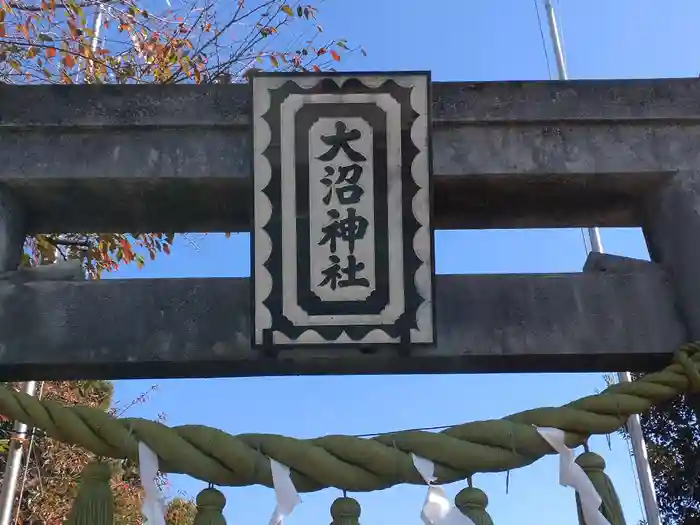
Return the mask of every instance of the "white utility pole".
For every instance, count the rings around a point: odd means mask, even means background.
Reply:
[[[558,28],[556,23],[555,12],[550,0],[545,0],[545,4],[550,34],[555,54],[559,80],[568,80],[568,78],[564,56]],[[588,234],[591,245],[591,251],[599,253],[603,253],[603,249],[599,229],[595,227],[593,228],[588,228]]]
[[[17,483],[22,466],[22,459],[24,447],[24,440],[27,439],[27,425],[18,421],[15,421],[9,442],[6,466],[3,477],[2,491],[0,493],[0,525],[10,525],[15,497],[16,493]],[[21,391],[31,396],[35,393],[36,385],[35,381],[22,382]]]
[[[632,450],[640,485],[646,517],[647,525],[661,525],[659,510],[650,466],[647,453],[647,449],[642,430],[640,419],[638,415],[633,415],[628,420],[626,425],[631,440]],[[562,45],[556,21],[554,8],[550,0],[545,0],[545,6],[552,43],[556,59],[559,80],[568,80],[568,78]],[[599,228],[587,228],[592,252],[604,253],[600,236]],[[618,382],[631,382],[631,376],[629,372],[618,372]]]

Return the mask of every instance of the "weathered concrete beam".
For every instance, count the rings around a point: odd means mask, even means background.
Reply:
[[[73,281],[85,279],[85,273],[80,260],[72,260],[64,261],[60,260],[55,264],[27,267],[22,267],[16,270],[0,273],[0,282],[24,283],[38,281]]]
[[[700,140],[700,85],[696,79],[656,80],[482,83],[434,83],[433,88],[435,204],[437,228],[472,228],[574,226],[632,226],[641,223],[640,202],[679,169],[700,169],[700,158],[693,153]],[[197,231],[248,230],[250,210],[249,185],[248,85],[214,85],[204,86],[0,86],[0,183],[15,188],[30,212],[32,231],[132,231],[155,230]]]
[[[697,122],[700,118],[700,83],[697,78],[674,79],[584,80],[567,81],[433,82],[433,120],[442,124],[523,122],[588,121],[657,121]],[[248,85],[98,85],[64,86],[51,85],[21,86],[2,84],[0,88],[0,127],[8,128],[85,127],[195,127],[204,125],[218,127],[247,127],[250,100]]]
[[[282,351],[277,359],[267,358],[250,348],[250,292],[248,279],[111,280],[95,282],[35,282],[20,284],[0,281],[0,380],[100,378],[255,376],[310,374],[360,374],[649,370],[668,362],[677,346],[687,340],[684,328],[676,317],[671,294],[662,271],[631,274],[591,274],[439,276],[436,283],[438,347],[417,349],[408,357],[401,357],[391,348],[371,353],[357,349],[327,348]]]
[[[623,274],[642,272],[658,272],[663,271],[660,266],[650,261],[617,255],[593,252],[589,252],[583,267],[583,272],[603,272]]]

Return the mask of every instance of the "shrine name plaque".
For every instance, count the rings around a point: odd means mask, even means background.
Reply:
[[[251,77],[252,97],[253,190],[252,267],[253,340],[255,348],[283,348],[326,345],[352,345],[357,346],[435,344],[433,238],[431,216],[430,74],[423,72],[402,73],[347,73],[313,74],[257,73]]]

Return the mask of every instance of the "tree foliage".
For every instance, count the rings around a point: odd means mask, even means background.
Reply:
[[[640,417],[662,520],[663,523],[670,525],[696,525],[700,523],[700,427],[698,423],[700,400],[697,396],[683,395],[665,403],[653,406],[650,411]],[[629,441],[629,436],[625,428],[620,432]],[[633,374],[634,380],[639,376]],[[613,380],[606,378],[609,383]]]
[[[191,525],[194,521],[196,513],[196,506],[193,500],[180,497],[176,497],[169,501],[166,513],[166,524],[171,525]]]
[[[97,84],[189,83],[193,84],[245,82],[249,71],[256,69],[287,71],[319,71],[340,61],[342,53],[350,50],[345,40],[327,38],[317,19],[317,9],[309,4],[284,0],[48,0],[0,0],[0,82],[25,85],[90,83]],[[34,236],[27,240],[25,264],[50,263],[57,258],[79,258],[84,260],[88,274],[94,278],[123,264],[135,263],[139,267],[160,253],[170,253],[174,233],[93,233],[73,235],[64,232]]]
[[[69,445],[45,436],[37,430],[32,441],[28,439],[23,443],[26,469],[22,473],[18,483],[19,495],[15,502],[13,516],[18,518],[18,523],[34,525],[52,525],[62,523],[66,517],[78,488],[79,477],[85,465],[94,459],[94,455],[77,446]],[[113,388],[109,381],[80,381],[75,382],[47,382],[42,385],[41,398],[67,404],[80,404],[109,410],[116,415],[122,415],[132,407],[147,400],[148,392],[123,407],[115,406],[110,408]],[[112,461],[113,474],[111,485],[115,500],[115,525],[138,525],[142,523],[141,504],[143,492],[136,465],[129,461]],[[168,525],[191,525],[196,506],[185,498],[175,498],[168,503],[167,518]],[[12,422],[4,421],[0,427],[3,434],[5,446],[0,461],[0,467],[4,468]],[[163,477],[160,484],[167,485],[167,479]]]

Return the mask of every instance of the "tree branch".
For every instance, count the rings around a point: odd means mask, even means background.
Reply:
[[[61,246],[69,246],[86,248],[90,248],[91,246],[89,242],[80,240],[62,239],[54,238],[46,236],[46,240],[56,247]]]
[[[115,0],[87,0],[87,1],[79,3],[73,6],[69,6],[63,3],[55,7],[59,9],[73,9],[77,7],[81,9],[98,5],[110,3]],[[28,12],[40,12],[44,10],[40,5],[30,5],[14,0],[10,0],[8,3],[11,9]]]

